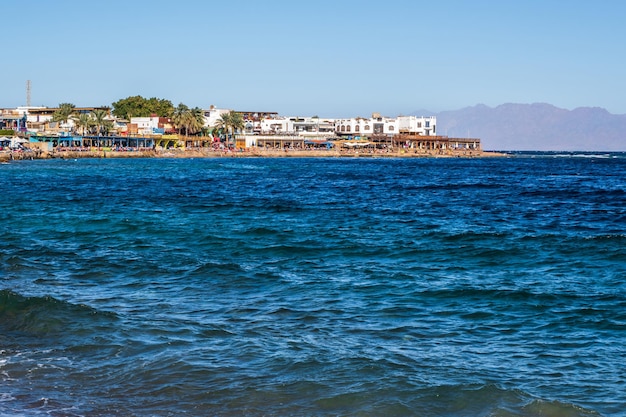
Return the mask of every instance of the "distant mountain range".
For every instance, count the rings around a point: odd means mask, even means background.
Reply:
[[[480,138],[484,150],[593,151],[626,151],[626,115],[615,115],[602,108],[593,108],[585,107],[572,110],[561,109],[549,104],[536,103],[534,104],[505,104],[492,108],[482,104],[453,111],[446,111],[435,113],[422,110],[411,113],[418,116],[433,115],[437,117],[437,134],[463,138],[469,137]]]

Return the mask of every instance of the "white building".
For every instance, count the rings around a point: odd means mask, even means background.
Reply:
[[[316,117],[306,117],[302,118],[292,118],[294,133],[301,136],[313,136],[317,137],[322,136],[334,136],[335,132],[335,119],[327,119]]]
[[[294,135],[312,137],[316,137],[325,136],[329,137],[335,135],[335,119],[322,118],[316,117],[300,117],[294,116],[292,117],[277,117],[269,119],[261,119],[258,123],[259,128],[258,130],[261,135],[273,134]]]
[[[142,135],[150,135],[158,131],[159,125],[159,117],[131,117],[130,122],[134,129],[136,126],[136,133]]]
[[[337,135],[348,136],[394,135],[401,133],[415,133],[419,135],[434,135],[436,131],[436,117],[400,116],[396,118],[384,117],[377,113],[373,113],[371,118],[364,118],[360,117],[347,119],[337,119],[335,125],[335,131]]]
[[[335,126],[335,131],[338,135],[345,136],[349,135],[354,136],[388,135],[396,134],[399,132],[398,123],[397,118],[382,117],[380,114],[374,113],[371,118],[364,118],[360,117],[347,119],[337,119]]]
[[[212,104],[208,110],[203,110],[204,114],[204,121],[205,119],[204,126],[207,127],[213,127],[217,125],[219,120],[221,119],[222,115],[229,113],[232,110],[226,109],[218,109]]]
[[[34,123],[43,123],[48,122],[52,120],[52,111],[47,114],[41,114],[41,110],[47,110],[47,107],[23,106],[15,108],[15,112],[21,115],[26,115],[27,119],[27,122]]]
[[[436,135],[436,117],[432,116],[428,117],[404,116],[398,116],[398,127],[400,133],[415,133],[419,135],[426,136]]]
[[[293,120],[291,118],[281,117],[270,119],[263,119],[259,121],[260,133],[261,135],[274,134],[294,134],[295,132]]]
[[[159,135],[176,132],[170,118],[164,117],[151,116],[149,117],[131,117],[130,121],[130,125],[128,125],[128,132],[132,134],[147,135]]]

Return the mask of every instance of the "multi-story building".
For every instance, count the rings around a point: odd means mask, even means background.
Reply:
[[[50,131],[57,133],[63,131],[70,132],[75,126],[74,120],[69,117],[67,121],[59,122],[53,121],[53,115],[60,108],[50,107],[31,107],[23,106],[12,109],[3,109],[0,119],[0,124],[15,131],[46,132]],[[78,107],[74,108],[74,114],[89,113],[95,110],[105,110],[110,116],[110,108],[105,106],[103,107]]]
[[[345,119],[340,119],[336,121],[335,128],[336,134],[340,136],[360,136],[387,135],[396,134],[398,131],[398,124],[396,118],[382,117],[380,114],[374,113],[371,118],[364,118],[360,117]]]
[[[298,118],[290,118],[293,122],[293,129],[294,133],[303,136],[335,136],[335,119],[320,118],[316,116],[312,117]]]
[[[203,110],[204,114],[204,126],[209,128],[218,126],[223,115],[232,112],[240,114],[244,123],[244,132],[248,134],[259,134],[263,129],[265,122],[280,118],[279,117],[277,112],[255,111],[242,111],[226,109],[221,109],[211,105],[209,109]]]
[[[213,127],[217,125],[223,114],[227,114],[231,111],[227,109],[218,109],[212,104],[209,109],[203,110],[204,114],[205,123],[204,124],[205,127]]]
[[[264,119],[259,121],[259,134],[264,135],[271,135],[280,134],[284,135],[288,134],[292,134],[295,132],[293,123],[292,119],[284,117],[277,117],[269,119]]]
[[[436,135],[436,117],[432,116],[428,117],[404,116],[400,116],[397,118],[398,122],[398,129],[399,133],[410,133],[425,136],[432,136]]]
[[[175,131],[170,118],[154,116],[149,117],[131,117],[130,123],[128,126],[128,133],[130,134],[147,135],[175,133]]]
[[[363,136],[368,137],[380,135],[388,136],[403,133],[413,133],[426,136],[434,135],[436,131],[436,117],[400,116],[396,118],[384,117],[377,113],[373,113],[371,118],[364,118],[360,117],[347,119],[338,119],[335,124],[335,132],[341,136]]]
[[[13,108],[4,108],[0,110],[0,129],[5,130],[13,130],[17,132],[22,131],[26,131],[27,117],[25,113],[20,113],[17,109]]]

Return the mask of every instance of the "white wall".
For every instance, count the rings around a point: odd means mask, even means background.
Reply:
[[[26,114],[27,122],[46,122],[52,120],[52,115],[47,116],[33,115],[30,114],[29,110],[34,109],[46,109],[46,107],[36,107],[32,106],[30,107],[24,106],[20,106],[15,109],[15,113],[16,113],[20,116]]]
[[[152,129],[157,129],[159,122],[159,117],[131,117],[130,122],[132,124],[137,124],[137,130],[139,134],[151,134],[155,131]]]
[[[358,136],[368,136],[375,133],[380,134],[395,134],[399,132],[398,123],[396,118],[378,117],[376,118],[362,118],[340,119],[336,121],[335,130],[338,134]],[[376,132],[376,131],[380,126],[380,131]]]
[[[207,109],[203,110],[205,123],[204,124],[205,127],[213,127],[217,125],[221,117],[225,114],[230,112],[232,110],[224,109],[219,109],[212,106],[208,111]]]
[[[287,118],[278,118],[274,119],[265,119],[260,122],[261,134],[277,133],[286,134],[291,134],[295,133],[293,121]]]
[[[343,135],[364,136],[368,136],[375,133],[388,135],[397,134],[401,132],[413,132],[422,135],[434,135],[436,131],[436,117],[400,116],[396,118],[382,117],[361,118],[339,119],[335,121],[335,131],[339,134]]]
[[[396,119],[398,119],[399,125],[399,129],[404,132],[417,133],[421,135],[436,135],[436,117],[432,116],[427,117],[407,116],[400,116]]]

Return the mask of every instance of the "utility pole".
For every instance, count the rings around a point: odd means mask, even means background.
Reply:
[[[27,80],[26,83],[26,106],[29,107],[31,106],[31,80]]]

